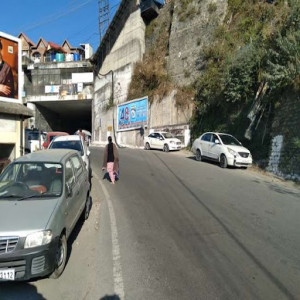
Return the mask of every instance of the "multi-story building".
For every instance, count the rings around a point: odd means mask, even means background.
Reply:
[[[23,100],[34,112],[34,117],[30,119],[27,125],[28,128],[37,128],[42,131],[66,131],[73,134],[78,128],[90,130],[91,124],[91,105],[93,94],[93,70],[89,59],[92,53],[92,49],[89,44],[83,44],[78,47],[72,47],[70,43],[66,40],[61,45],[51,42],[47,42],[42,37],[36,44],[29,39],[23,32],[19,36],[22,42],[22,64],[24,75]]]

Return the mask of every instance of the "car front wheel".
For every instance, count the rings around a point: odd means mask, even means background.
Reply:
[[[200,151],[201,150],[197,149],[196,154],[196,159],[197,161],[201,161],[202,160],[202,156]]]
[[[223,154],[222,154],[220,158],[220,167],[223,168],[227,168],[228,163],[227,160],[226,156]]]
[[[165,152],[169,152],[169,147],[166,143],[163,148],[164,153]]]
[[[145,145],[145,149],[148,150],[152,149],[150,148],[150,144],[147,142]]]
[[[55,266],[55,268],[53,272],[50,276],[51,278],[56,279],[60,277],[60,276],[63,272],[66,264],[67,254],[67,243],[66,236],[63,234],[62,234],[59,239],[56,251]]]

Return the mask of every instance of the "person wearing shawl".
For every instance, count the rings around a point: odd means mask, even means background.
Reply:
[[[115,174],[118,174],[119,170],[119,158],[118,151],[116,145],[112,142],[112,138],[110,135],[108,138],[108,143],[105,148],[104,151],[103,163],[102,170],[103,170],[107,169],[107,171],[111,180],[112,184],[115,184]]]
[[[2,51],[2,43],[0,39],[0,96],[12,98],[14,98],[14,80],[12,70],[10,66],[3,60]]]

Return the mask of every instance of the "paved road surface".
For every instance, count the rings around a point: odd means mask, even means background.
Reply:
[[[92,148],[93,184],[92,188],[93,204],[91,215],[86,224],[78,224],[69,244],[71,248],[69,260],[64,273],[58,280],[45,279],[24,283],[0,283],[0,299],[120,299],[232,299],[300,299],[300,238],[299,234],[300,222],[300,189],[254,172],[236,169],[221,169],[216,164],[199,162],[180,153],[168,153],[128,149],[120,149],[121,178],[115,185],[111,185],[103,176],[101,169],[103,148]],[[118,295],[113,298],[107,296]]]

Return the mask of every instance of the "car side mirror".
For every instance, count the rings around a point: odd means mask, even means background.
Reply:
[[[220,141],[219,140],[215,140],[216,145],[217,144],[220,144]]]
[[[164,138],[162,137],[158,138],[161,140],[164,140]]]

